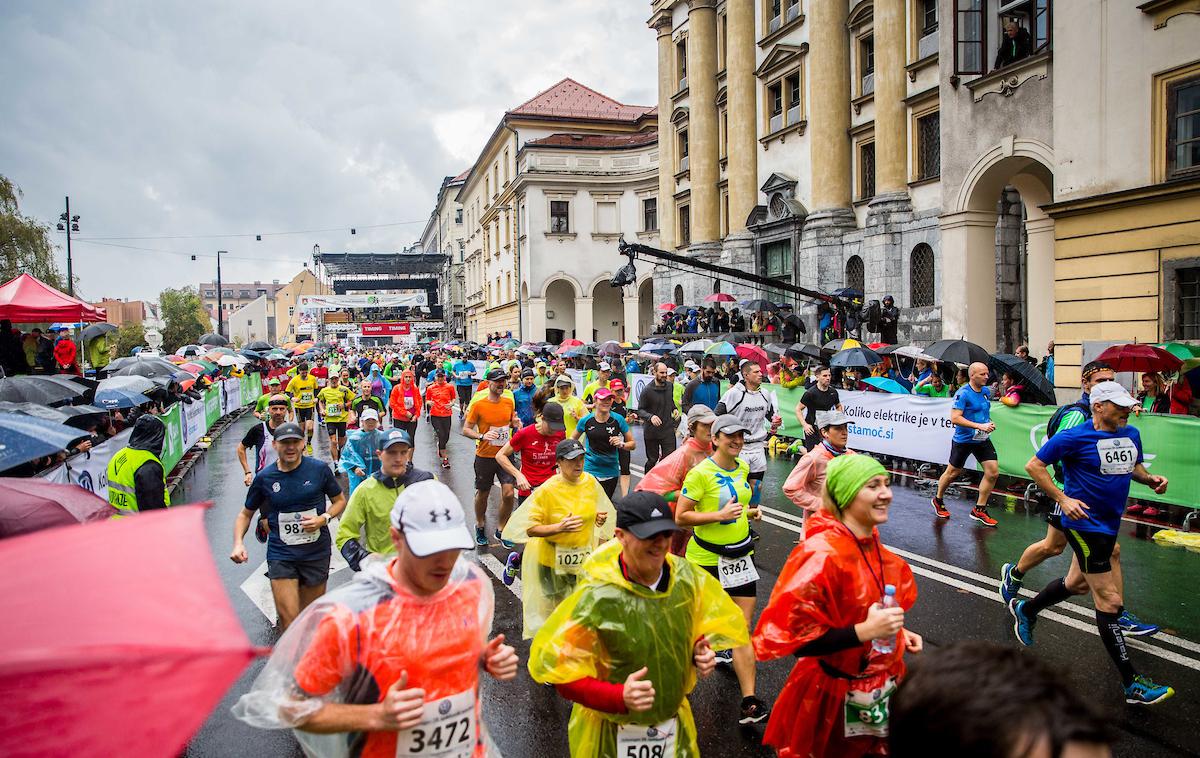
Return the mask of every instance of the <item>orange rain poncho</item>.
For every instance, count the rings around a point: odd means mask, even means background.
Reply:
[[[823,508],[807,518],[805,541],[794,549],[784,565],[766,607],[762,611],[752,641],[759,661],[787,656],[831,630],[847,627],[865,620],[869,607],[881,599],[883,583],[896,586],[895,598],[906,611],[915,603],[917,590],[911,569],[904,561],[882,546],[876,529],[868,539],[857,539],[848,528]],[[855,692],[868,693],[887,684],[890,677],[898,681],[905,675],[903,632],[899,634],[891,655],[873,655],[871,642],[820,657],[801,657],[795,665],[774,706],[763,741],[777,748],[780,758],[806,758],[810,756],[855,757],[885,751],[887,739],[873,735],[846,737],[847,694],[853,685]],[[853,681],[829,675],[822,665],[857,678]]]

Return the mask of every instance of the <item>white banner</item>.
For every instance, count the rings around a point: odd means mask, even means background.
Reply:
[[[243,405],[241,394],[241,381],[223,381],[218,384],[221,388],[222,415],[226,415]]]
[[[300,301],[300,308],[324,310],[334,310],[352,308],[396,307],[428,306],[428,297],[425,291],[393,294],[345,295],[319,295],[301,296]]]
[[[851,421],[848,444],[853,449],[912,459],[942,463],[948,460],[953,427],[949,419],[953,399],[869,392],[838,390],[845,412]]]
[[[205,400],[196,400],[189,404],[183,405],[181,410],[184,420],[184,433],[183,450],[188,449],[200,440],[206,430]]]
[[[69,461],[42,476],[52,482],[74,484],[95,494],[103,499],[107,500],[107,467],[112,457],[120,450],[126,447],[132,430],[125,430],[116,436],[93,448],[87,453],[72,457]]]

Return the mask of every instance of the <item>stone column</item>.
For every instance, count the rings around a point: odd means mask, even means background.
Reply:
[[[809,216],[809,223],[817,222],[814,216],[850,215],[851,191],[851,168],[849,136],[850,116],[849,48],[847,27],[847,4],[842,2],[815,2],[808,4],[810,50],[808,54],[811,110],[809,119],[811,135],[810,147],[812,180],[812,202],[815,213]]]
[[[728,157],[727,170],[729,197],[729,230],[732,235],[744,231],[746,219],[756,204],[757,198],[756,90],[757,80],[754,73],[756,50],[754,0],[726,0],[727,42],[726,46],[727,76]]]
[[[718,142],[719,138],[716,100],[716,75],[717,53],[715,0],[689,0],[689,26],[687,47],[689,96],[689,156],[691,199],[691,227],[693,244],[711,243],[720,240],[719,174]]]
[[[965,338],[991,351],[996,347],[995,232],[998,214],[986,211],[964,211],[945,215],[939,218],[941,233],[941,294],[940,302],[943,320],[942,337],[948,339]]]
[[[906,169],[907,145],[906,108],[904,103],[907,93],[905,65],[905,0],[875,0],[874,9],[875,83],[874,98],[876,161],[876,192],[878,197],[894,200],[899,196],[907,198],[907,174]]]
[[[622,301],[622,326],[620,334],[620,341],[637,341],[639,337],[639,300],[637,286],[625,288]]]
[[[1054,285],[1055,281],[1054,220],[1049,218],[1026,219],[1025,230],[1027,235],[1026,292],[1026,316],[1028,344],[1032,354],[1043,355],[1048,342],[1053,339],[1056,322]]]
[[[580,297],[575,300],[575,338],[587,343],[593,341],[593,297]]]
[[[657,33],[658,71],[658,142],[659,190],[657,202],[660,246],[670,251],[675,245],[675,231],[676,205],[674,199],[676,162],[675,153],[675,130],[671,122],[672,108],[671,96],[675,93],[677,85],[674,60],[674,45],[671,34],[673,25],[671,9],[667,8],[654,15],[649,24]]]
[[[542,297],[531,297],[527,299],[528,317],[525,324],[528,332],[527,338],[538,342],[546,338],[547,319],[546,314],[546,299]]]

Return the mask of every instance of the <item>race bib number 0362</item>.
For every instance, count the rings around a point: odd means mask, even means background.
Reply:
[[[396,757],[401,758],[411,758],[418,755],[424,758],[470,758],[474,753],[477,737],[476,728],[475,693],[473,689],[448,697],[425,703],[421,724],[398,733]]]
[[[677,722],[675,718],[657,725],[651,726],[632,724],[619,725],[617,737],[617,758],[673,758],[676,754],[676,740]]]

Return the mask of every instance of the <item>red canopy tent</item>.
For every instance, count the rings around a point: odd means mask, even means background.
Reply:
[[[107,320],[106,311],[54,289],[30,274],[22,274],[0,286],[0,318],[17,323],[64,322],[99,322]]]

